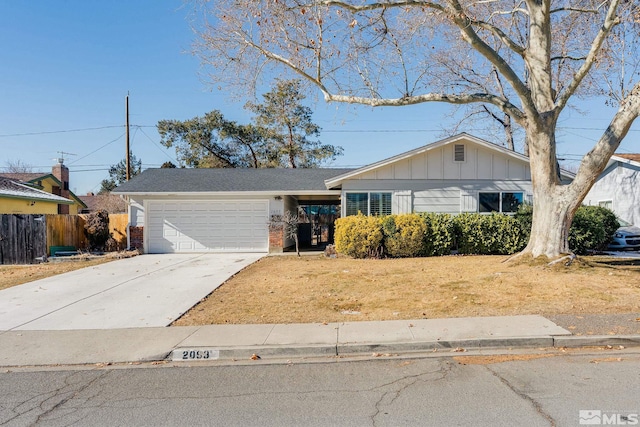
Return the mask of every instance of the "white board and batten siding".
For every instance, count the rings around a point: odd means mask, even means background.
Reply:
[[[482,146],[471,143],[465,143],[464,161],[455,161],[455,146],[460,144],[451,144],[416,154],[355,176],[342,183],[342,193],[362,191],[392,191],[393,213],[427,212],[449,213],[478,212],[478,193],[488,191],[523,192],[526,200],[530,201],[532,189],[528,162]]]
[[[410,190],[401,190],[399,191],[394,191],[392,195],[392,214],[411,213],[413,204],[412,191]]]
[[[269,200],[146,200],[144,204],[145,230],[145,252],[150,253],[246,252],[267,252],[269,241],[268,230]]]

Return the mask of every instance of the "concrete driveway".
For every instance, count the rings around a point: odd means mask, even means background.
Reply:
[[[242,253],[238,254],[179,254],[143,255],[86,268],[17,286],[0,291],[0,331],[19,330],[56,330],[129,328],[166,326],[193,306],[237,272],[261,258],[265,254]]]

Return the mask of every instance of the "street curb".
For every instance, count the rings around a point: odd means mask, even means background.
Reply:
[[[438,351],[438,350],[461,351],[469,349],[508,348],[516,347],[520,348],[529,347],[549,347],[553,346],[553,337],[547,336],[545,337],[511,337],[503,339],[498,338],[480,339],[470,339],[439,341],[421,342],[402,342],[381,344],[377,343],[347,343],[338,345],[337,350],[337,355],[352,355],[370,353],[384,353]]]
[[[176,362],[193,362],[207,359],[192,359],[194,358],[183,359],[183,353],[188,351],[208,349],[215,353],[215,356],[208,360],[236,360],[251,359],[252,357],[261,358],[314,357],[336,357],[336,345],[291,345],[286,347],[280,346],[252,346],[230,347],[178,347],[173,350],[167,355],[167,359]]]
[[[636,335],[592,335],[588,336],[578,336],[554,337],[554,347],[559,348],[587,347],[592,346],[614,346],[635,347],[640,346],[640,336]]]
[[[498,349],[602,347],[607,346],[640,347],[640,336],[631,335],[627,336],[570,336],[564,337],[556,336],[492,338],[420,342],[368,343],[340,343],[336,345],[308,345],[219,347],[177,347],[168,353],[166,360],[177,362],[189,362],[200,361],[193,359],[182,360],[181,356],[184,351],[203,349],[208,349],[215,352],[214,360],[242,360],[270,358],[321,357],[360,356],[370,354],[381,354],[435,352],[442,350],[452,352],[462,352],[471,350]]]

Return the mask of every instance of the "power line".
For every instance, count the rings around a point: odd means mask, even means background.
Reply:
[[[85,172],[103,171],[107,171],[111,168],[95,168],[93,169],[80,169],[78,170],[74,169],[70,169],[69,171],[70,173]]]
[[[123,133],[115,139],[107,143],[95,150],[86,155],[81,157],[72,162],[68,164],[71,165],[93,154],[111,144],[115,142],[124,136],[124,133]]]
[[[90,131],[107,129],[114,128],[122,128],[124,125],[110,125],[112,126],[107,126],[88,128],[71,129],[63,130],[48,131],[36,132],[20,133],[12,134],[4,134],[0,135],[0,138],[7,137],[33,136],[51,134],[67,133],[76,132]]]
[[[153,143],[156,148],[160,151],[168,158],[177,165],[179,162],[167,154],[165,150],[164,150],[143,131],[141,126],[138,127],[138,128],[143,135]]]
[[[436,129],[323,129],[322,133],[406,133],[441,132],[441,128]],[[125,125],[110,125],[105,126],[86,128],[69,129],[49,131],[17,133],[11,134],[0,134],[0,138],[12,137],[31,136],[66,133],[91,131],[118,128],[123,128]],[[557,130],[604,131],[604,128],[558,126]],[[131,127],[140,128],[156,128],[156,125],[130,125]],[[629,132],[640,132],[640,129],[630,129]],[[474,131],[479,129],[468,128],[467,130]]]

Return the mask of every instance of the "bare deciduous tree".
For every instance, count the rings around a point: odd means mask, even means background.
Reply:
[[[5,169],[7,173],[29,173],[33,172],[33,166],[18,159],[19,160],[7,160],[5,163],[6,167]]]
[[[296,213],[290,211],[285,211],[284,215],[272,215],[269,226],[278,229],[282,229],[283,235],[284,238],[293,240],[295,244],[296,254],[300,257],[298,229],[301,222],[300,211]]]
[[[213,66],[212,81],[239,84],[245,91],[256,84],[261,73],[288,70],[320,89],[326,101],[363,104],[373,106],[402,106],[427,102],[442,102],[460,105],[483,104],[502,113],[523,128],[530,155],[534,211],[531,238],[523,253],[554,258],[568,252],[568,230],[576,210],[640,112],[640,84],[633,63],[639,55],[632,45],[637,40],[638,2],[615,0],[501,0],[490,1],[432,0],[220,0],[213,2],[200,1],[203,21],[194,24],[200,35],[196,50],[205,64]],[[568,184],[560,182],[556,152],[556,127],[561,114],[574,98],[605,93],[618,108],[599,140],[584,157],[573,181]],[[502,91],[496,85],[494,72],[504,86]]]

